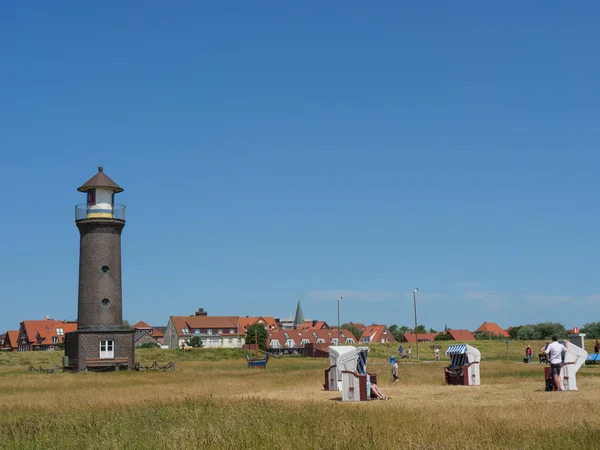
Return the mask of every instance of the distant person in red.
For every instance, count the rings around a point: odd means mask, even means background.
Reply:
[[[526,350],[527,363],[531,363],[531,361],[532,349],[530,345],[527,345]]]
[[[596,342],[594,348],[594,352],[596,353],[600,353],[600,346],[598,342],[598,339],[596,339]]]

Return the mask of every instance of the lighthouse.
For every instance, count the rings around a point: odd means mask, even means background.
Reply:
[[[115,195],[123,191],[121,187],[105,174],[101,166],[95,175],[77,189],[86,195],[86,202],[75,206],[75,221],[80,234],[79,278],[78,291],[78,330],[65,335],[65,366],[72,370],[103,370],[127,368],[134,368],[134,330],[123,329],[122,310],[121,236],[125,223],[125,205],[115,204]]]

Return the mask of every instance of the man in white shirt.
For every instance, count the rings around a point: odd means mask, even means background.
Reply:
[[[563,390],[560,380],[560,372],[562,365],[562,354],[566,352],[567,350],[566,346],[559,343],[556,335],[552,335],[552,343],[546,346],[545,351],[547,359],[550,363],[551,370],[551,374],[556,390],[561,391]]]

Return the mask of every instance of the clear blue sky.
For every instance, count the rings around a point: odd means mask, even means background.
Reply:
[[[336,298],[342,294],[341,321],[413,324],[413,288],[418,287],[418,318],[426,327],[476,328],[484,321],[496,321],[502,326],[558,320],[568,327],[600,319],[599,250],[600,126],[600,7],[597,2],[494,2],[434,2],[424,6],[417,2],[237,2],[31,2],[3,2],[0,8],[0,131],[2,214],[0,225],[0,331],[18,328],[20,320],[44,317],[76,319],[79,234],[74,222],[73,206],[86,200],[76,188],[96,173],[98,164],[126,190],[116,198],[129,207],[123,238],[124,319],[166,325],[169,315],[186,315],[203,306],[212,315],[262,315],[286,317],[294,313],[299,293],[305,317],[337,323]]]

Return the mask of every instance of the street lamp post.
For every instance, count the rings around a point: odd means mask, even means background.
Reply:
[[[338,335],[338,345],[341,345],[340,336],[340,300],[342,300],[344,298],[340,296],[337,300],[337,305],[338,321],[338,325],[337,329]]]
[[[420,290],[417,288],[413,290],[414,314],[414,316],[415,330],[414,330],[416,338],[416,344],[417,360],[419,360],[419,345],[418,338],[417,323],[417,319],[416,298],[416,293]]]

